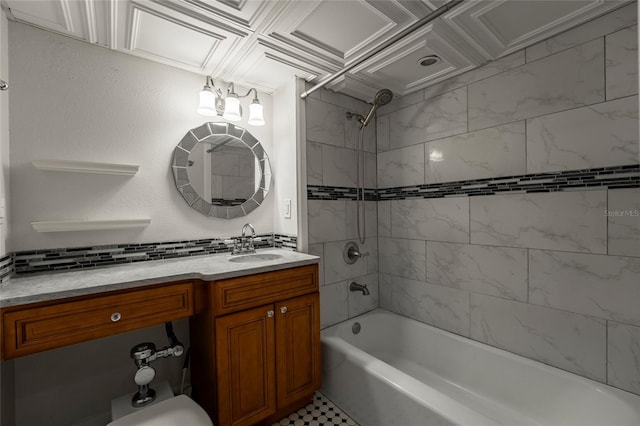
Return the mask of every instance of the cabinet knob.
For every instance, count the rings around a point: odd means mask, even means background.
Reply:
[[[274,316],[274,311],[272,310],[268,310],[267,313],[267,317],[271,318],[272,317]]]
[[[118,322],[121,318],[121,314],[118,312],[116,312],[111,314],[110,318],[112,322]]]
[[[280,308],[280,312],[283,314],[285,314],[288,310],[289,309],[285,306],[283,306]]]

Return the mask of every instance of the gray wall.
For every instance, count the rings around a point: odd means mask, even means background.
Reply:
[[[639,394],[640,380],[640,217],[607,215],[607,211],[640,211],[640,188],[612,190],[594,190],[384,201],[378,203],[379,288],[382,307],[473,339]],[[635,4],[455,78],[394,101],[379,112],[377,124],[377,182],[379,188],[603,167],[638,163],[637,29]]]

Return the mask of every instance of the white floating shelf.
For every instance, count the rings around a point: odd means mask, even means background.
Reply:
[[[128,219],[126,220],[95,220],[91,221],[87,220],[46,221],[35,222],[31,222],[33,229],[37,232],[43,233],[48,232],[90,231],[97,230],[112,230],[136,228],[142,228],[147,227],[150,223],[152,219]]]
[[[76,161],[46,160],[34,160],[32,163],[34,167],[40,170],[85,173],[100,174],[123,175],[135,175],[139,169],[138,165],[103,163],[94,162]]]

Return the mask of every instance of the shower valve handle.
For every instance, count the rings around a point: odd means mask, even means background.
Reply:
[[[358,248],[353,246],[348,249],[348,253],[347,254],[350,259],[355,259],[365,257],[369,255],[369,252],[363,253],[362,253],[357,249]]]

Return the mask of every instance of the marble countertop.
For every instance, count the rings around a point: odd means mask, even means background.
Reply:
[[[197,279],[208,281],[234,277],[318,263],[319,257],[283,249],[270,248],[257,250],[257,254],[278,254],[283,256],[277,259],[256,261],[249,263],[237,263],[228,261],[232,256],[228,253],[176,259],[143,262],[95,269],[16,277],[0,285],[0,307],[6,307],[116,290],[142,287],[149,285],[187,279]]]

